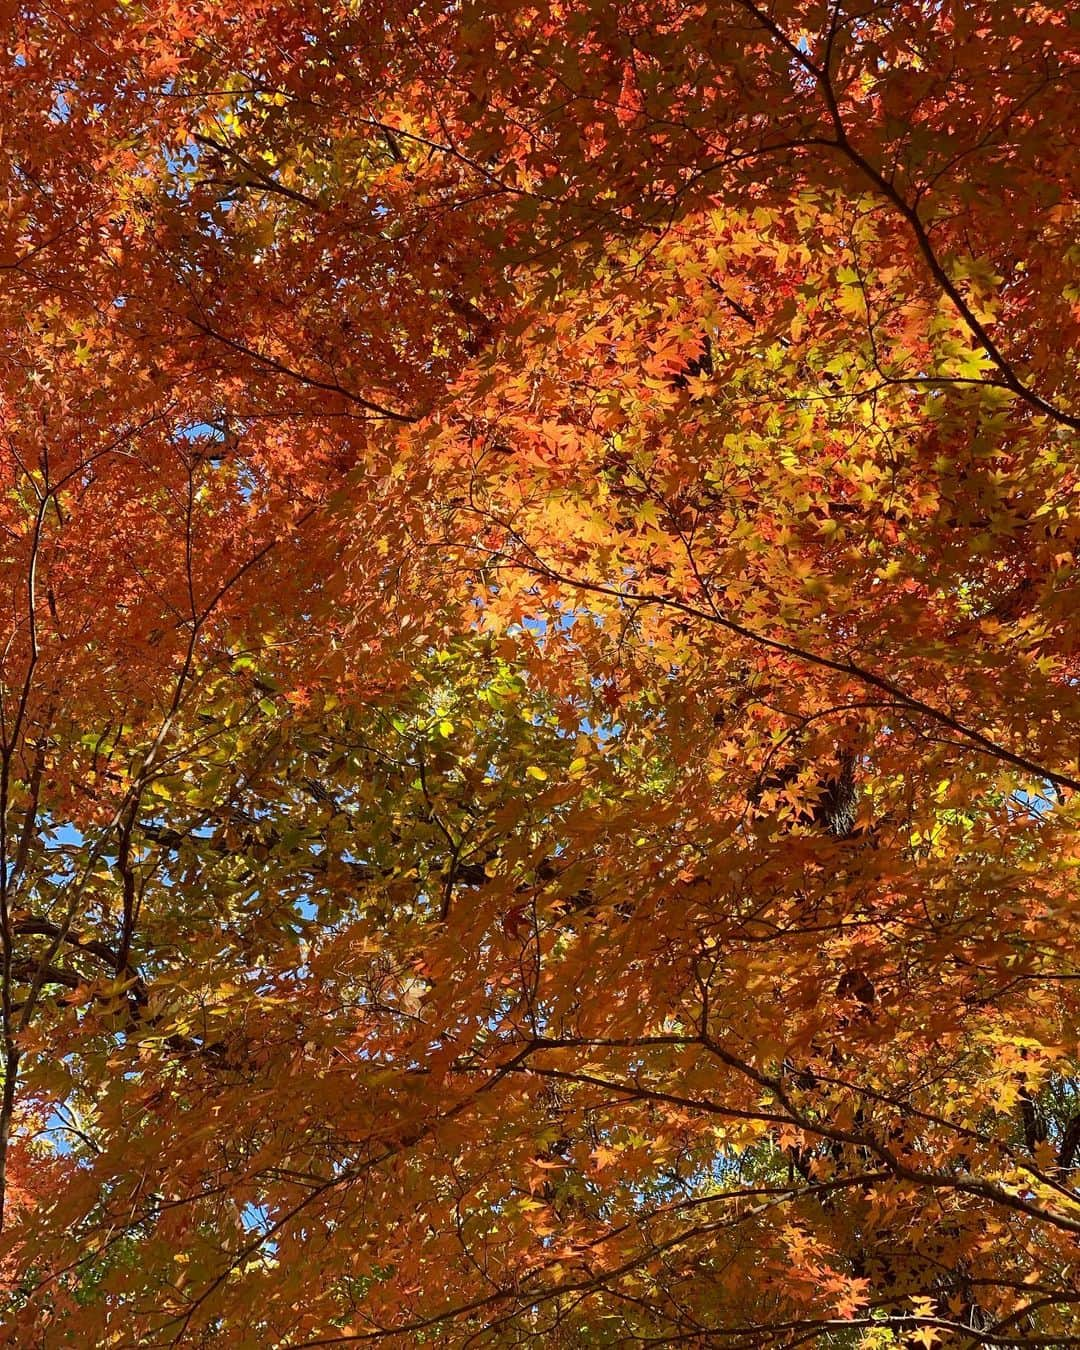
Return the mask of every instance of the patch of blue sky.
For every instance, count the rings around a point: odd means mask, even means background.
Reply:
[[[219,426],[209,422],[198,421],[182,424],[175,429],[173,435],[174,439],[190,442],[201,440],[208,440],[219,443],[223,442],[225,438],[224,430]]]
[[[241,1224],[247,1232],[256,1233],[267,1233],[272,1226],[273,1221],[269,1210],[267,1206],[248,1201],[242,1209],[240,1215]]]
[[[43,1138],[54,1152],[60,1156],[73,1159],[78,1166],[88,1166],[91,1158],[96,1150],[91,1137],[64,1103],[58,1103],[53,1106],[42,1130],[38,1132],[37,1139]],[[74,1063],[70,1056],[64,1061],[70,1066]]]

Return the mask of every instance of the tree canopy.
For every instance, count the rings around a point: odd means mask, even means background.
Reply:
[[[992,0],[458,0],[93,0],[5,3],[0,117],[0,1343],[17,1347],[650,1346],[851,1348],[1080,1345],[1080,969],[1075,952],[1080,832],[1077,77],[1074,6]]]

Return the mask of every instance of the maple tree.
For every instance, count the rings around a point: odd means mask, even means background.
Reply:
[[[1,1341],[15,1346],[460,1344],[830,1346],[1079,1345],[1080,1018],[1072,944],[1080,801],[1076,339],[1075,60],[1067,5],[951,0],[403,5],[362,0],[101,0],[62,7],[6,3],[1,153],[2,642],[0,652]]]

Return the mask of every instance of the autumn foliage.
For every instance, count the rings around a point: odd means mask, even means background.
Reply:
[[[0,0],[4,84],[0,106],[0,1343],[15,1347],[642,1346],[1080,1346],[1080,967],[1076,961],[1080,746],[1077,45],[1073,6],[984,0],[563,0],[409,0]]]

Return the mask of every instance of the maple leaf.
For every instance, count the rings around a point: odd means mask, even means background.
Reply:
[[[1020,1345],[1075,1340],[1072,1174],[1080,1158],[1080,990],[1070,956],[1080,784],[1068,729],[1080,723],[1080,655],[1072,581],[1077,547],[1075,141],[1065,7],[905,1],[879,9],[794,4],[492,6],[145,0],[119,6],[15,7],[0,119],[5,216],[0,235],[0,592],[0,1339],[13,1345],[193,1342],[284,1346],[371,1335],[402,1344],[666,1342],[674,1336],[836,1339],[838,1317],[869,1347],[943,1340],[943,1322],[1005,1325]],[[1041,1297],[1018,1321],[1016,1292],[1034,1283]]]

